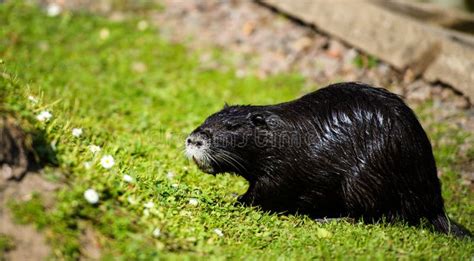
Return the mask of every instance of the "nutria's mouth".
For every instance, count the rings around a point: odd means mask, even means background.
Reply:
[[[212,167],[208,164],[202,164],[204,163],[200,161],[194,156],[192,156],[192,159],[194,162],[199,168],[202,171],[209,174],[216,175],[216,173]]]
[[[209,149],[209,142],[201,136],[190,134],[186,140],[185,145],[185,153],[188,158],[193,160],[200,170],[206,173],[215,175],[216,171],[212,165],[210,152]]]

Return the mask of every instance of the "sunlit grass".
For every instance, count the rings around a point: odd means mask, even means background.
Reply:
[[[318,258],[407,258],[411,257],[468,259],[474,254],[473,243],[401,225],[374,225],[352,224],[344,221],[321,224],[304,217],[270,215],[256,210],[235,205],[235,196],[245,191],[247,185],[243,179],[229,175],[214,177],[202,173],[183,157],[183,138],[207,116],[219,109],[227,102],[231,104],[264,104],[280,102],[296,98],[305,90],[303,79],[296,75],[284,75],[264,80],[251,76],[239,79],[234,72],[206,69],[199,63],[198,54],[189,52],[185,47],[163,41],[154,28],[138,29],[139,19],[123,22],[112,22],[87,14],[66,14],[56,17],[47,17],[39,10],[26,4],[0,4],[0,57],[6,63],[1,68],[0,91],[4,93],[4,107],[46,138],[55,151],[56,159],[49,155],[50,160],[57,162],[59,166],[45,168],[47,178],[66,184],[58,194],[55,208],[44,210],[39,196],[26,203],[12,202],[21,222],[33,222],[45,230],[58,258],[77,258],[80,251],[79,236],[88,225],[97,232],[104,257],[140,258],[145,259],[154,257],[220,259],[275,259],[292,260]],[[443,185],[448,212],[473,231],[474,195],[461,182],[453,167],[456,162],[457,147],[463,142],[464,133],[448,131],[441,123],[429,127],[439,167],[444,170]],[[86,189],[92,189],[99,194],[98,204],[91,204],[83,197]],[[114,158],[114,165],[107,169],[101,160],[107,154]],[[36,117],[46,110],[52,114],[51,119],[41,122]],[[82,128],[82,135],[73,135],[73,128]],[[90,145],[100,146],[100,152],[92,153]],[[447,144],[437,142],[443,138],[453,142]],[[27,96],[34,96],[39,102],[33,103]],[[124,180],[124,175],[129,175],[133,181]],[[221,230],[223,235],[216,233],[215,229]]]

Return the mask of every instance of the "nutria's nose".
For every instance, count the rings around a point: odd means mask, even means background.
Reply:
[[[191,136],[186,139],[186,144],[189,145],[194,145],[199,148],[200,147],[204,144],[204,140],[201,137],[197,136]]]

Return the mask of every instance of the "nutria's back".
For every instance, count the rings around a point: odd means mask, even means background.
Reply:
[[[403,102],[399,97],[382,89],[377,89],[363,85],[338,84],[303,97],[299,101],[310,104],[318,104],[312,109],[316,116],[313,124],[321,135],[315,139],[311,148],[317,167],[325,172],[336,173],[344,178],[341,188],[346,210],[352,216],[362,216],[367,219],[377,218],[382,212],[388,217],[404,216],[406,220],[418,220],[423,216],[427,216],[442,211],[443,202],[432,149],[428,138],[413,112]],[[398,213],[392,213],[394,209],[399,209]]]
[[[187,154],[205,171],[211,173],[234,172],[249,180],[249,190],[238,200],[244,204],[255,205],[269,211],[306,214],[316,217],[346,217],[363,218],[366,222],[378,221],[383,217],[390,221],[401,219],[411,224],[419,224],[421,219],[428,219],[440,232],[450,232],[449,220],[445,217],[440,185],[431,146],[426,134],[411,109],[397,96],[384,90],[357,83],[343,83],[329,86],[290,102],[267,106],[230,106],[211,116],[187,138]],[[454,233],[461,235],[468,232],[455,225]]]

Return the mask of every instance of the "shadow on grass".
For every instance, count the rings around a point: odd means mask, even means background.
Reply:
[[[56,166],[59,164],[55,153],[51,146],[46,139],[45,131],[41,130],[35,129],[26,132],[14,118],[6,113],[1,113],[3,114],[0,118],[0,160],[1,172],[3,179],[10,180],[21,181],[27,172],[36,172],[47,165]]]

